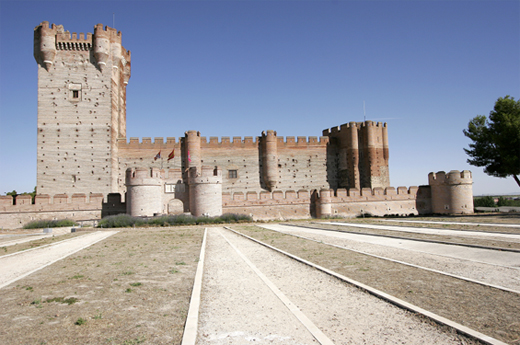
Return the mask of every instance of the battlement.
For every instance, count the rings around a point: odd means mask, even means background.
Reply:
[[[356,128],[356,129],[368,127],[385,128],[387,127],[387,123],[379,122],[378,122],[367,120],[368,121],[360,122],[351,122],[343,124],[342,125],[323,130],[323,136],[336,136],[343,132],[344,132],[351,129],[352,128]]]
[[[152,139],[151,137],[142,137],[144,138],[131,137],[127,142],[127,138],[118,138],[118,147],[121,149],[152,149],[179,148],[181,143],[185,138],[166,137],[166,141],[163,137],[156,137]],[[200,138],[201,148],[240,147],[257,147],[260,141],[260,137],[247,136],[243,137],[236,136],[234,137],[208,137],[196,135]],[[276,137],[278,145],[293,146],[326,146],[330,139],[329,137],[325,136],[318,137],[314,136],[307,137],[301,136],[296,137],[292,136],[286,137]]]
[[[251,191],[244,194],[243,192],[227,193],[222,193],[222,198],[223,206],[261,205],[272,204],[309,204],[311,197],[309,190],[297,190],[299,191],[289,190],[284,191],[276,190],[272,192],[264,191],[258,193],[258,192]]]
[[[103,27],[103,24],[100,23],[94,26],[94,34],[98,36],[106,36],[110,37],[112,41],[117,41],[121,42],[122,35],[121,31],[118,31],[114,28],[113,28],[106,26]]]
[[[139,167],[135,168],[128,168],[126,171],[126,186],[159,186],[163,184],[164,174],[164,170],[156,168],[142,168]]]
[[[54,62],[57,51],[94,51],[96,60],[101,70],[107,63],[108,56],[112,54],[114,58],[114,67],[118,68],[121,61],[125,68],[125,83],[127,83],[130,73],[129,63],[131,59],[130,51],[128,51],[121,46],[122,38],[121,32],[109,27],[98,23],[94,28],[94,34],[90,33],[79,33],[79,35],[75,32],[71,33],[64,30],[63,25],[49,25],[49,21],[44,21],[34,29],[34,52],[36,60],[44,63],[47,70]]]
[[[167,137],[165,142],[164,137],[155,137],[152,142],[152,138],[148,137],[144,137],[140,140],[141,139],[135,137],[131,137],[128,142],[125,137],[117,139],[118,147],[120,149],[158,149],[175,148],[179,148],[180,142],[185,138],[181,138],[177,141],[175,137]]]
[[[200,169],[196,167],[189,167],[189,184],[222,184],[222,171],[219,167],[203,166]]]
[[[428,188],[412,186],[408,188],[404,187],[393,188],[395,187],[379,188],[363,188],[360,190],[355,188],[345,189],[339,189],[335,191],[328,189],[323,189],[316,195],[318,199],[331,203],[349,203],[363,201],[377,201],[400,200],[413,200],[418,197],[429,198]],[[251,191],[244,194],[243,192],[227,193],[223,193],[223,206],[229,206],[247,204],[264,204],[268,203],[281,204],[309,203],[311,198],[311,192],[307,190],[297,190],[299,191],[288,190],[284,191],[278,190],[271,192],[266,191],[258,192]]]
[[[13,198],[12,196],[0,196],[0,212],[11,212],[28,211],[30,210],[37,211],[43,208],[55,209],[59,205],[63,205],[67,204],[74,209],[85,207],[100,207],[104,198],[103,194],[97,193],[88,194],[80,193],[76,193],[71,195],[63,194],[50,195],[44,194],[36,195],[33,203],[30,195],[19,195]]]
[[[436,173],[432,172],[428,174],[429,185],[452,185],[473,184],[471,171],[465,170],[461,172],[457,170],[452,170],[447,175],[444,171],[440,171]]]

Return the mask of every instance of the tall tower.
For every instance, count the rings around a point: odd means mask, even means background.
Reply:
[[[322,135],[331,137],[337,145],[338,151],[338,161],[337,174],[340,188],[374,188],[379,187],[384,188],[390,186],[389,175],[389,150],[387,124],[372,122],[374,121],[366,121],[362,122],[350,122],[334,128],[324,130]]]
[[[122,34],[114,29],[99,24],[94,27],[94,34],[72,33],[65,31],[62,25],[49,24],[46,20],[34,29],[34,56],[38,65],[38,113],[37,188],[39,193],[47,194],[66,193],[106,193],[117,192],[118,180],[118,153],[117,138],[126,138],[126,86],[130,77],[130,51],[125,50],[121,44]]]

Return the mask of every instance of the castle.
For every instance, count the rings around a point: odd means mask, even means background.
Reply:
[[[391,188],[389,178],[388,125],[369,121],[348,123],[324,130],[321,137],[280,137],[274,130],[266,130],[256,137],[204,137],[197,131],[189,130],[180,138],[126,138],[126,90],[131,74],[131,53],[122,46],[122,35],[113,28],[96,25],[93,34],[72,34],[59,25],[43,22],[34,29],[34,56],[38,65],[37,194],[34,205],[20,195],[14,202],[7,197],[0,197],[0,218],[16,225],[30,219],[49,218],[98,219],[103,215],[126,212],[138,216],[187,213],[213,216],[228,212],[248,214],[257,219],[323,217],[337,215],[350,216],[366,213],[376,214],[471,213],[473,209],[471,172],[430,173],[428,186]]]

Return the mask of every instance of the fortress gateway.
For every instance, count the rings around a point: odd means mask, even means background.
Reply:
[[[367,213],[378,215],[392,214],[469,213],[473,211],[471,172],[429,173],[429,186],[390,188],[388,134],[387,125],[370,121],[348,123],[324,130],[321,137],[279,137],[274,130],[266,130],[257,137],[204,137],[197,131],[189,130],[180,138],[126,138],[126,89],[130,78],[131,54],[122,45],[122,34],[112,28],[95,25],[93,34],[71,34],[60,25],[43,22],[34,29],[34,54],[38,67],[38,105],[37,194],[34,205],[27,196],[18,196],[14,203],[10,197],[0,197],[0,218],[6,226],[19,226],[33,219],[63,218],[84,219],[98,219],[103,215],[123,213],[139,216],[186,213],[211,216],[226,213],[250,214],[256,219],[325,217],[334,215],[351,216]]]

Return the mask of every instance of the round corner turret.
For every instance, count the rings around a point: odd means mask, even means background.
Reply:
[[[194,216],[201,216],[205,215],[210,216],[218,216],[222,215],[222,170],[218,167],[202,166],[200,169],[196,167],[189,167],[189,189],[190,211]]]
[[[152,216],[163,212],[162,198],[163,178],[161,170],[156,168],[138,168],[128,168],[126,171],[127,203],[127,214],[134,216]]]
[[[473,213],[473,199],[472,184],[473,184],[471,171],[465,170],[461,172],[457,170],[453,170],[446,174],[443,170],[436,173],[431,172],[428,176],[429,182],[431,189],[432,212],[439,214],[468,214]]]

